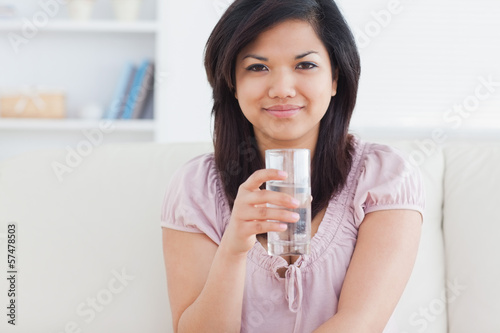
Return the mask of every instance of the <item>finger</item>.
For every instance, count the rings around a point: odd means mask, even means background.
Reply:
[[[262,169],[254,172],[245,182],[241,184],[241,188],[242,187],[248,190],[253,191],[258,190],[263,183],[267,181],[274,180],[283,180],[287,178],[287,173],[283,171],[275,169]]]
[[[264,205],[268,203],[274,205],[293,209],[298,207],[301,202],[289,194],[273,191],[265,190],[251,192],[246,196],[245,200],[248,204],[256,206],[260,205]]]
[[[242,227],[244,233],[249,234],[255,235],[263,233],[272,232],[281,232],[286,230],[288,226],[286,223],[282,223],[265,221],[254,221],[252,222],[244,223]]]
[[[245,221],[262,221],[271,220],[283,222],[294,223],[300,219],[300,215],[298,213],[284,209],[267,207],[262,206],[260,207],[255,207],[249,210],[246,215]]]

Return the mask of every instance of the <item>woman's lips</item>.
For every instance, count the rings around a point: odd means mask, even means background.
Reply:
[[[302,107],[295,105],[275,105],[268,108],[263,108],[272,115],[278,118],[288,118],[293,116],[299,112],[302,108]]]

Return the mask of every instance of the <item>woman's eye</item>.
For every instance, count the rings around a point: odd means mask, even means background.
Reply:
[[[254,64],[256,65],[252,65],[248,67],[247,66],[247,70],[256,72],[265,71],[267,70],[267,67],[265,65],[259,64]]]
[[[316,67],[317,67],[317,65],[313,63],[309,62],[302,62],[297,65],[297,69],[312,69]]]

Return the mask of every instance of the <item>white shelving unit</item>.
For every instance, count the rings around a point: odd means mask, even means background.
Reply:
[[[0,131],[16,131],[20,130],[27,131],[48,131],[52,132],[55,131],[62,132],[87,130],[97,128],[99,127],[100,123],[104,124],[107,122],[114,127],[115,131],[127,133],[129,132],[146,133],[152,133],[154,130],[154,121],[150,120],[135,119],[133,120],[97,120],[75,119],[23,119],[5,118],[0,120]]]
[[[111,122],[113,130],[104,135],[103,143],[148,142],[155,141],[156,119],[109,120],[91,119],[79,119],[80,109],[90,105],[99,105],[105,112],[111,100],[121,72],[126,62],[132,61],[138,65],[144,59],[154,60],[156,71],[163,66],[158,62],[157,54],[160,30],[157,17],[158,5],[162,0],[144,0],[141,14],[138,20],[133,22],[121,22],[114,19],[111,7],[104,1],[97,1],[92,19],[85,21],[77,21],[69,20],[63,7],[58,14],[42,26],[37,26],[36,35],[26,38],[26,22],[41,10],[36,0],[28,0],[32,2],[31,7],[24,3],[19,5],[20,19],[0,20],[0,47],[2,51],[1,60],[0,93],[4,90],[21,89],[27,86],[53,87],[64,90],[66,99],[67,119],[0,118],[0,161],[23,152],[39,149],[61,148],[78,144],[80,140],[85,140],[85,133],[98,130],[103,122]],[[24,38],[24,42],[14,47],[10,38],[12,34]],[[155,117],[159,106],[155,97]]]
[[[133,22],[129,23],[125,22],[120,22],[113,20],[97,20],[81,22],[69,20],[55,20],[48,23],[47,26],[43,27],[43,31],[60,32],[85,32],[106,33],[110,32],[117,33],[156,33],[158,29],[157,22],[153,21],[149,22],[145,21],[141,22]],[[8,21],[6,22],[0,22],[0,32],[20,32],[23,28],[23,21]]]

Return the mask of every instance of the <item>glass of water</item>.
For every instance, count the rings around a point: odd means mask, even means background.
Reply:
[[[311,196],[310,173],[310,149],[271,149],[265,151],[266,164],[266,168],[271,169],[277,169],[287,172],[288,176],[285,180],[275,180],[266,182],[266,189],[289,194],[300,202],[299,207],[295,209],[287,209],[299,213],[300,219],[295,223],[287,223],[288,229],[282,232],[268,232],[268,253],[271,255],[301,255],[310,253],[311,227]],[[275,205],[267,205],[270,207],[283,208]]]

